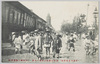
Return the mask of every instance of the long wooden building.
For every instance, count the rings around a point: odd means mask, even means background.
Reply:
[[[46,21],[44,20],[34,13],[29,9],[20,3],[21,2],[15,1],[2,1],[2,40],[3,42],[7,42],[9,38],[9,34],[12,32],[18,32],[19,30],[19,32],[23,30],[34,31],[32,30],[38,29],[45,30],[46,26]]]

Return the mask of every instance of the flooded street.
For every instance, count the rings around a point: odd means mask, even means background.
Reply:
[[[84,40],[80,40],[75,43],[75,52],[72,51],[74,50],[68,51],[66,48],[66,43],[63,41],[65,41],[63,37],[62,39],[63,43],[63,46],[61,52],[63,54],[61,59],[65,59],[74,60],[78,60],[78,62],[86,63],[84,62],[89,63],[97,63],[98,61],[98,53],[95,55],[86,55],[86,53],[84,47]]]
[[[57,62],[63,63],[62,62],[69,63],[69,62],[72,63],[72,62],[77,62],[77,63],[98,63],[98,53],[96,55],[86,55],[85,50],[84,51],[83,40],[80,40],[75,43],[75,52],[73,52],[72,48],[70,51],[68,51],[66,46],[65,39],[64,38],[62,38],[62,47],[60,52],[60,58],[59,59],[58,58],[53,58],[53,53],[52,52],[50,53],[50,58],[45,58],[45,49],[44,49],[44,52],[42,53],[42,56],[43,57],[42,60],[51,60],[52,62],[56,62],[56,60],[59,60]],[[8,44],[8,46],[5,47],[5,46],[3,47],[3,52],[2,53],[7,52],[5,54],[3,54],[3,56],[2,56],[2,60],[4,62],[5,61],[5,62],[8,62],[8,61],[10,62],[15,62],[15,61],[9,61],[9,60],[11,60],[11,59],[16,59],[21,61],[16,61],[16,62],[22,62],[21,60],[25,61],[25,62],[33,62],[34,59],[34,62],[39,62],[39,61],[35,61],[35,60],[38,60],[38,58],[35,55],[28,52],[27,48],[26,50],[23,50],[23,54],[16,54],[14,53],[14,48],[11,48],[10,45]],[[52,48],[51,48],[51,51],[52,51]],[[52,60],[55,60],[55,61],[52,61]],[[27,60],[27,61],[24,60]],[[9,49],[7,50],[7,49]]]

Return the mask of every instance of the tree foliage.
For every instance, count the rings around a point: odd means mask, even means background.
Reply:
[[[88,27],[87,26],[83,26],[80,18],[79,17],[75,17],[73,20],[73,23],[66,23],[61,25],[61,30],[63,33],[70,32],[68,33],[75,32],[79,34],[83,33],[87,33],[88,29]]]

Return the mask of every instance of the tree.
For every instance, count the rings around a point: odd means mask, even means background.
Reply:
[[[76,33],[81,35],[83,33],[87,33],[88,31],[88,27],[87,26],[83,26],[83,24],[82,23],[87,21],[82,21],[85,20],[84,18],[80,19],[80,16],[75,16],[73,20],[73,23],[66,23],[61,25],[61,31],[65,33],[65,32],[69,32],[69,33],[73,32],[77,32]]]
[[[61,31],[65,33],[66,32],[71,32],[72,25],[69,23],[64,23],[66,24],[62,24],[61,27]]]

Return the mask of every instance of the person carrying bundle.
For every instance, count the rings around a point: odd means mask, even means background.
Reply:
[[[50,33],[50,31],[46,31],[46,35],[44,37],[44,46],[46,50],[46,56],[47,58],[47,54],[50,58],[50,53],[51,41],[52,38],[49,33]]]

